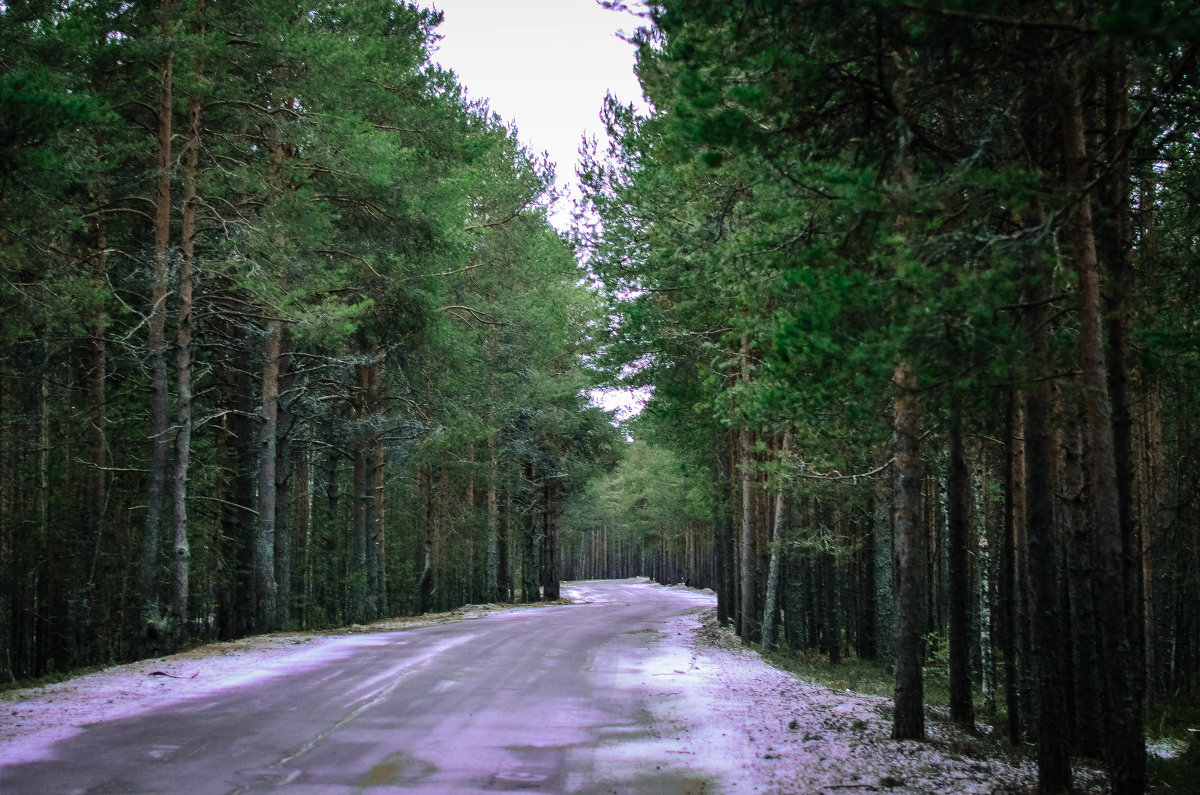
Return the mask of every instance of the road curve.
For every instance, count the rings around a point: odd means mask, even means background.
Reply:
[[[641,579],[578,583],[579,604],[494,613],[480,619],[387,634],[357,636],[351,654],[301,656],[286,672],[129,718],[100,723],[53,745],[47,758],[0,765],[0,793],[254,793],[282,789],[292,793],[407,792],[452,793],[508,791],[594,793],[700,793],[724,787],[696,768],[696,760],[665,741],[672,728],[656,725],[652,712],[664,692],[655,686],[656,667],[679,665],[679,643],[665,631],[678,617],[713,602],[709,596],[654,586]]]

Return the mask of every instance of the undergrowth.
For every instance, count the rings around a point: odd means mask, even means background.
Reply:
[[[830,664],[827,656],[818,651],[796,651],[784,647],[763,653],[764,658],[775,667],[791,672],[802,680],[838,691],[849,690],[856,693],[888,697],[893,695],[895,681],[893,673],[882,664],[849,656],[837,665]],[[1150,793],[1200,793],[1200,753],[1190,752],[1166,758],[1150,752],[1147,757],[1147,777]],[[1200,727],[1200,707],[1169,705],[1153,710],[1146,718],[1146,734],[1149,741],[1165,741],[1180,749],[1186,746],[1188,729]],[[996,713],[979,712],[976,717],[997,727],[997,732],[990,740],[983,737],[963,738],[964,747],[951,749],[965,756],[976,757],[1012,753],[1014,749],[1002,738],[1007,719],[1002,691],[997,693]],[[924,700],[926,707],[939,711],[949,708],[949,685],[947,668],[935,661],[924,668]],[[982,693],[977,690],[973,695],[978,709],[983,702]]]

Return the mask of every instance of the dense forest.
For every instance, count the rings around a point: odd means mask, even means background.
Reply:
[[[552,168],[482,103],[469,101],[454,75],[430,65],[439,13],[389,1],[330,3],[101,2],[0,4],[0,340],[0,675],[8,681],[266,631],[343,625],[474,602],[557,599],[556,533],[565,493],[614,459],[623,441],[602,411],[588,407],[589,372],[580,365],[605,306],[582,282],[572,247],[546,220],[554,195]]]
[[[1200,259],[1200,12],[1186,2],[665,0],[640,7],[644,25],[630,37],[648,110],[606,102],[607,141],[587,145],[572,234],[550,225],[554,168],[432,60],[440,13],[392,0],[332,2],[0,2],[0,676],[9,681],[279,629],[330,627],[484,601],[556,600],[560,579],[641,576],[715,589],[719,614],[749,645],[875,661],[895,672],[894,738],[924,738],[926,668],[946,667],[954,723],[992,722],[1014,743],[1035,742],[1042,791],[1070,791],[1073,756],[1104,760],[1116,793],[1146,789],[1145,715],[1200,709]],[[597,386],[653,391],[643,411],[619,430],[587,397]]]
[[[879,660],[895,670],[894,738],[924,737],[923,666],[946,661],[952,720],[972,727],[979,713],[1016,741],[1035,741],[1043,792],[1072,789],[1071,755],[1105,760],[1114,793],[1141,792],[1145,785],[1144,715],[1165,705],[1195,708],[1200,698],[1200,486],[1197,147],[1200,142],[1200,17],[1194,4],[1167,2],[831,2],[666,0],[652,4],[635,42],[648,113],[610,100],[604,112],[611,136],[581,172],[587,199],[578,214],[577,235],[596,283],[612,305],[614,337],[601,353],[615,378],[654,389],[626,461],[571,502],[565,519],[582,575],[646,572],[716,587],[720,614],[750,643]]]

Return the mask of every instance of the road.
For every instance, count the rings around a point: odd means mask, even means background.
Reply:
[[[667,735],[676,730],[654,717],[656,703],[674,693],[655,677],[686,674],[687,655],[678,636],[679,617],[711,603],[711,597],[627,580],[585,582],[577,587],[587,603],[500,612],[476,620],[356,638],[352,653],[301,656],[285,671],[133,717],[96,724],[53,745],[47,758],[0,765],[0,793],[251,793],[282,789],[293,793],[404,792],[455,793],[502,791],[696,793],[727,788],[697,767],[697,758],[673,747]]]

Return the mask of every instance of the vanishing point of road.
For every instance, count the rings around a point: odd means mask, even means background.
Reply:
[[[700,793],[718,783],[696,768],[697,758],[674,750],[664,736],[672,731],[653,716],[656,703],[678,694],[663,678],[686,674],[687,658],[672,630],[682,616],[713,603],[710,596],[628,580],[582,582],[576,587],[583,603],[491,613],[480,619],[399,632],[357,636],[348,653],[303,656],[281,673],[127,718],[98,723],[53,745],[45,758],[0,765],[0,793],[249,793],[282,790],[291,793],[408,792],[461,793],[494,791]]]

